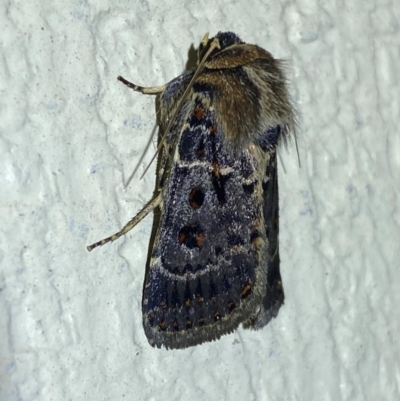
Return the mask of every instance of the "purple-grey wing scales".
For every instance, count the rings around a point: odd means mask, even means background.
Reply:
[[[268,240],[265,236],[263,201],[264,191],[263,175],[259,172],[258,160],[247,149],[234,153],[227,147],[223,134],[219,129],[213,110],[209,106],[211,100],[206,91],[202,91],[191,103],[193,107],[187,112],[187,121],[182,123],[182,130],[163,190],[164,201],[148,274],[145,283],[143,305],[144,329],[151,344],[159,347],[163,345],[168,348],[182,348],[212,340],[232,331],[258,311],[267,287],[267,268],[262,266],[268,246]],[[264,156],[270,155],[267,149]]]

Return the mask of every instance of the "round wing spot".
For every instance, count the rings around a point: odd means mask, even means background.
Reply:
[[[178,241],[180,245],[185,245],[187,248],[192,249],[197,248],[201,249],[204,245],[205,237],[204,232],[199,225],[194,225],[192,226],[185,226],[179,231],[178,236]]]
[[[189,203],[192,208],[196,210],[197,209],[199,209],[202,205],[204,201],[205,195],[203,191],[200,188],[196,187],[192,189],[189,195]]]

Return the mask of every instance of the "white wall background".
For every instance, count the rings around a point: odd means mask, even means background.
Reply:
[[[211,1],[27,1],[2,1],[0,5],[0,214],[0,400],[327,400],[400,400],[400,184],[399,87],[400,1]],[[280,169],[280,223],[281,267],[286,299],[277,319],[258,333],[242,329],[215,342],[180,351],[150,348],[141,325],[141,294],[152,219],[151,215],[126,237],[88,254],[85,246],[118,230],[151,198],[155,183],[154,164],[143,180],[138,179],[156,149],[151,135],[155,122],[154,98],[135,94],[115,79],[119,74],[142,85],[161,85],[183,72],[192,46],[196,48],[205,31],[214,34],[220,30],[233,30],[249,43],[255,43],[269,50],[275,57],[289,59],[292,67],[293,96],[302,115],[299,142],[302,169],[298,165],[295,148],[280,153],[287,172]],[[138,171],[126,188],[126,183],[137,165]],[[141,159],[149,140],[149,152]]]

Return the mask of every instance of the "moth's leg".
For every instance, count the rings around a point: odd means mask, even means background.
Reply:
[[[112,242],[129,232],[132,229],[145,217],[159,205],[161,201],[161,193],[156,198],[151,201],[134,217],[118,232],[109,237],[108,237],[89,246],[86,247],[89,252],[95,248],[103,245],[109,242]]]
[[[151,87],[144,87],[136,85],[128,81],[122,77],[118,75],[117,79],[133,90],[140,92],[144,94],[151,94],[156,95],[161,93],[166,89],[167,85]]]

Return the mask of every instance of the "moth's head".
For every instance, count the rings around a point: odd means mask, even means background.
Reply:
[[[212,43],[216,40],[219,42],[219,47],[214,49],[209,55],[208,57],[212,57],[214,54],[218,53],[227,48],[233,45],[238,44],[242,44],[244,43],[235,33],[231,32],[219,32],[216,36],[210,39],[208,33],[204,36],[199,46],[198,53],[198,63],[201,61],[209,49]]]

